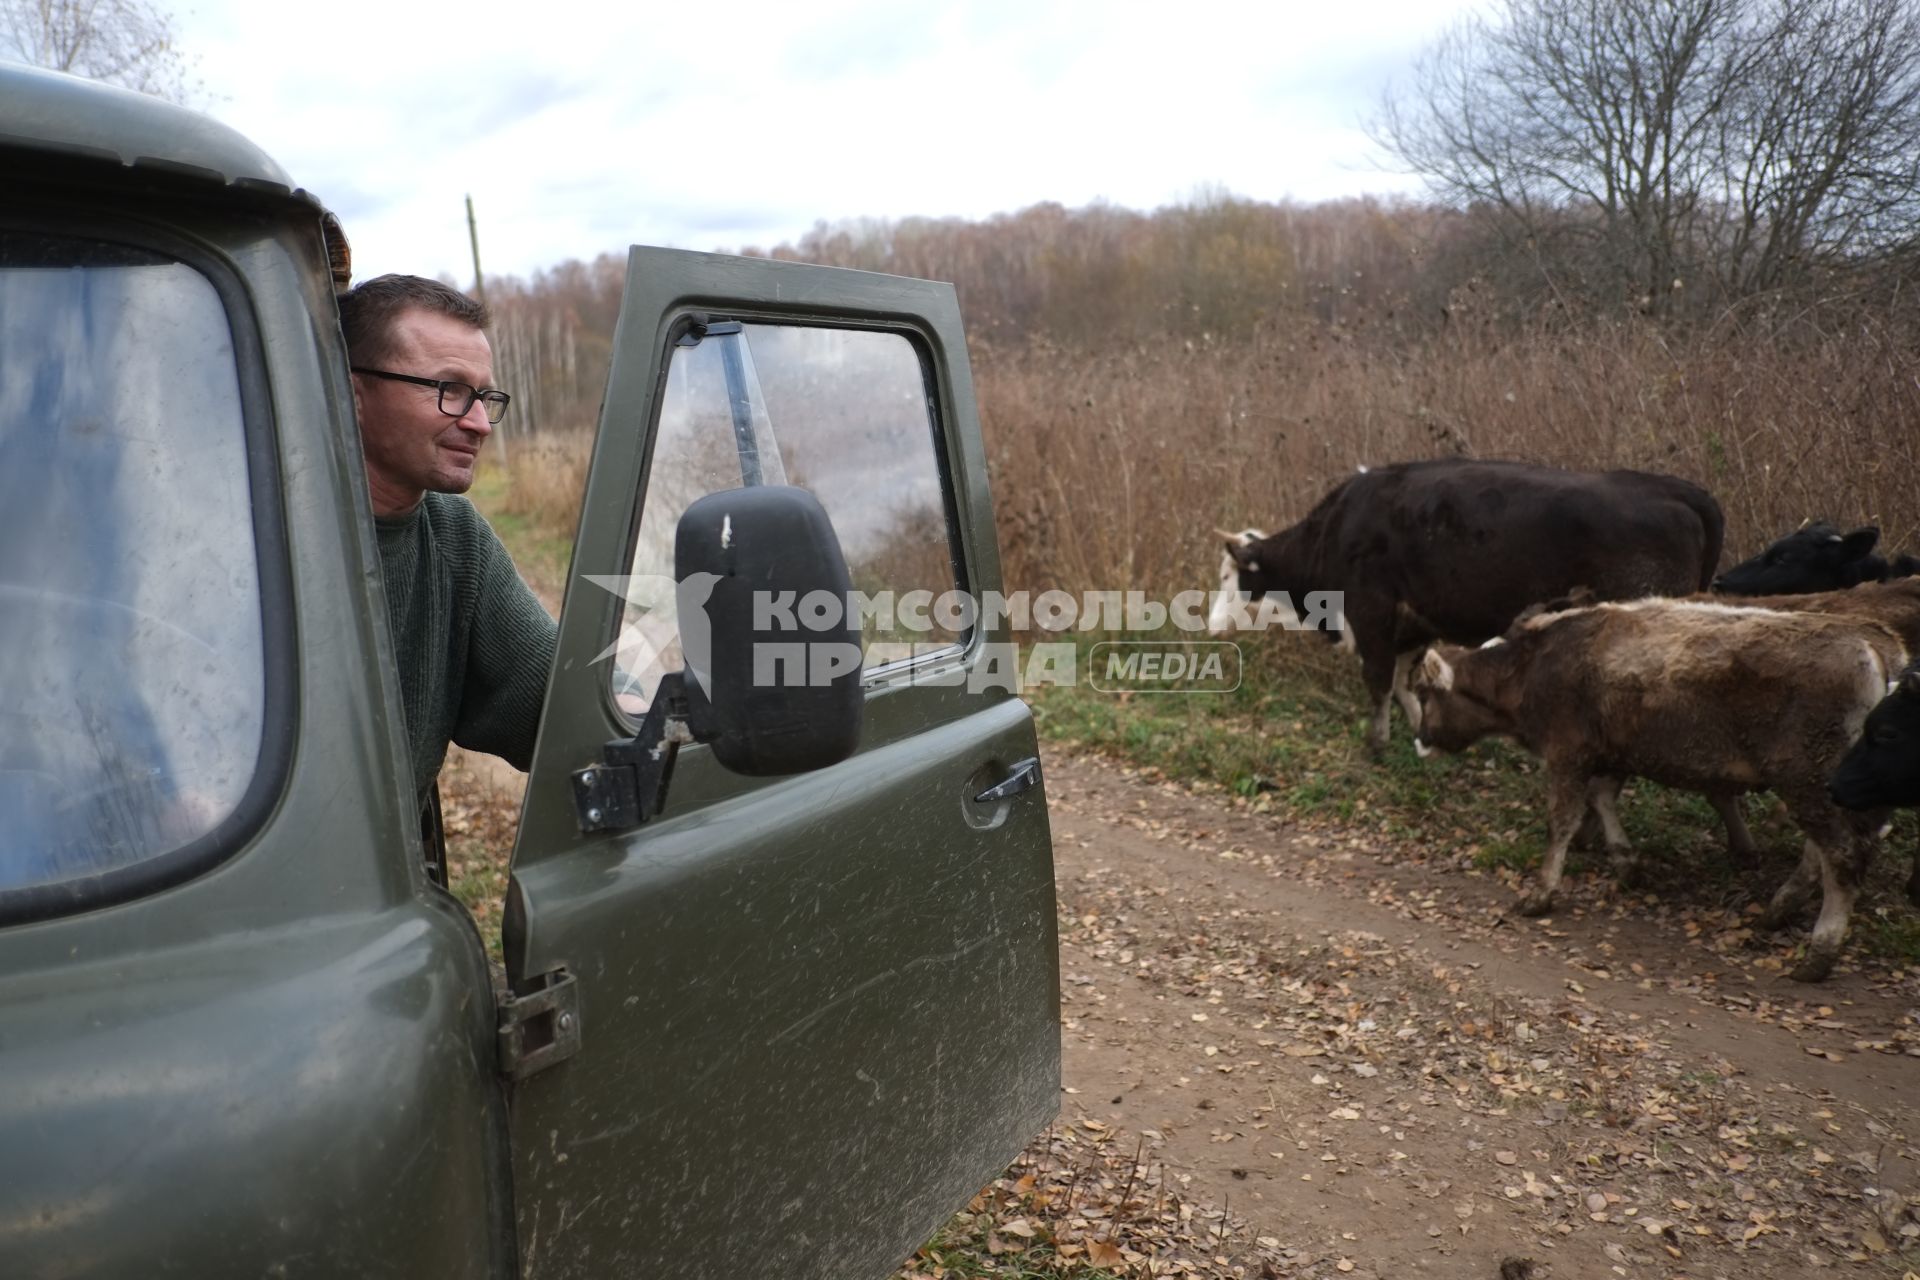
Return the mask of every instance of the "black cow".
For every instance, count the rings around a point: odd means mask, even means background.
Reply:
[[[1861,736],[1841,760],[1828,789],[1834,801],[1845,808],[1862,811],[1886,807],[1920,807],[1920,662],[1907,668],[1890,693],[1869,712]]]
[[[1907,668],[1890,693],[1870,711],[1860,736],[1840,762],[1828,787],[1833,802],[1846,809],[1868,811],[1889,807],[1920,808],[1920,662]],[[1920,907],[1920,854],[1905,888],[1908,900]]]
[[[1920,574],[1920,560],[1910,555],[1897,555],[1891,562],[1874,551],[1880,532],[1875,526],[1865,526],[1843,535],[1833,524],[1817,520],[1773,542],[1763,552],[1727,570],[1712,583],[1715,592],[1742,596],[1799,594],[1843,590],[1865,582],[1880,582]]]
[[[1515,462],[1444,459],[1390,465],[1351,476],[1326,495],[1303,521],[1272,536],[1226,535],[1222,586],[1276,605],[1257,611],[1290,623],[1307,592],[1343,592],[1344,637],[1357,651],[1375,708],[1367,745],[1376,752],[1386,746],[1391,695],[1398,689],[1410,720],[1417,724],[1418,706],[1405,691],[1407,671],[1420,652],[1436,639],[1474,645],[1503,634],[1525,607],[1584,587],[1600,601],[1703,591],[1714,576],[1723,540],[1723,516],[1717,501],[1701,486],[1670,476],[1632,471],[1578,472]]]

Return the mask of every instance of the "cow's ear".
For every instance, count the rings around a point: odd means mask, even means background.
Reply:
[[[1872,552],[1877,542],[1880,532],[1879,528],[1872,526],[1864,526],[1845,535],[1840,541],[1848,559],[1858,559],[1863,558]]]
[[[1423,682],[1436,690],[1447,691],[1453,687],[1454,672],[1452,668],[1436,649],[1428,648],[1421,662],[1420,671]]]

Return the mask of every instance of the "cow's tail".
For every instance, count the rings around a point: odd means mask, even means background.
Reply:
[[[1700,573],[1696,589],[1700,591],[1709,590],[1716,575],[1724,541],[1724,514],[1718,501],[1704,488],[1690,483],[1683,486],[1682,499],[1701,521],[1705,542]]]

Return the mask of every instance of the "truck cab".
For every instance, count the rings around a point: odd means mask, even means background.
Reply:
[[[0,673],[0,1273],[11,1276],[884,1277],[1054,1115],[1059,1087],[1058,980],[1050,838],[1032,717],[1014,690],[985,675],[1009,637],[992,615],[923,607],[1001,589],[991,500],[958,307],[950,286],[798,264],[634,248],[509,883],[497,975],[473,919],[433,876],[423,846],[321,204],[232,129],[166,103],[49,72],[0,69]],[[848,610],[824,663],[777,632],[843,586],[934,621],[901,639]]]

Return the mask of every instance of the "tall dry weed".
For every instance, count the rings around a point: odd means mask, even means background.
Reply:
[[[1719,498],[1728,516],[1727,564],[1810,518],[1881,525],[1884,547],[1920,550],[1920,353],[1897,325],[1866,316],[1842,331],[1804,326],[1787,338],[1729,327],[1679,334],[1642,321],[1517,332],[1461,310],[1441,334],[1412,342],[1401,332],[1290,314],[1228,338],[1210,332],[1086,351],[1035,341],[1012,349],[976,346],[974,363],[1009,586],[1025,588],[1180,590],[1212,585],[1215,528],[1280,527],[1303,516],[1320,496],[1357,467],[1439,455],[1511,458],[1577,468],[1636,467],[1698,480]],[[572,538],[592,445],[590,432],[543,432],[515,440],[499,510],[526,519],[543,539]]]
[[[502,465],[505,474],[502,492],[494,507],[499,511],[525,520],[541,538],[571,541],[576,531],[591,457],[593,438],[591,431],[542,432],[518,439]]]
[[[1679,336],[1642,321],[1516,333],[1465,316],[1424,342],[1376,341],[1365,325],[1324,326],[1302,316],[1266,325],[1232,341],[1206,334],[1085,354],[1037,343],[1016,351],[979,350],[976,370],[1009,582],[1027,588],[1178,590],[1207,585],[1218,556],[1211,528],[1283,527],[1358,466],[1438,456],[1509,458],[1580,468],[1630,467],[1681,475],[1706,485],[1727,510],[1727,564],[1810,518],[1881,525],[1884,546],[1913,549],[1920,541],[1920,355],[1891,328],[1865,319],[1843,332],[1797,334],[1791,341],[1726,328]]]

